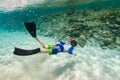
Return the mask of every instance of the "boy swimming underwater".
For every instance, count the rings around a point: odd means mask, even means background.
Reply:
[[[77,42],[75,40],[71,39],[70,38],[70,43],[68,44],[64,43],[66,42],[61,41],[54,45],[48,45],[44,42],[41,40],[37,38],[35,39],[42,45],[44,49],[40,50],[42,49],[38,48],[31,50],[26,50],[18,48],[15,47],[14,54],[17,55],[24,56],[31,55],[39,53],[49,53],[49,55],[55,55],[59,53],[60,52],[67,52],[72,55],[75,55],[76,57],[77,54],[73,52],[74,49],[77,44]]]
[[[39,42],[45,49],[46,50],[42,50],[39,52],[44,53],[49,53],[49,55],[53,55],[58,53],[61,52],[69,52],[67,53],[75,55],[77,54],[73,52],[74,49],[77,44],[77,42],[71,38],[70,41],[70,43],[68,44],[64,43],[66,42],[61,41],[54,45],[48,45],[44,42],[41,40],[36,38]]]
[[[26,50],[18,48],[15,47],[14,54],[17,55],[23,56],[35,54],[40,52],[41,53],[49,53],[49,55],[53,55],[58,53],[61,52],[68,52],[70,54],[76,55],[73,51],[75,47],[77,44],[77,42],[71,38],[70,41],[70,43],[68,44],[64,43],[66,42],[61,41],[54,45],[49,45],[44,42],[41,40],[37,38],[36,31],[36,26],[34,22],[30,23],[24,23],[26,28],[33,38],[34,38],[46,49],[42,50],[39,48],[31,50]]]

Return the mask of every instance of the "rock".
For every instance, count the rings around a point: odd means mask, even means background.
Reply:
[[[68,24],[72,24],[78,22],[79,22],[79,20],[71,18],[68,19]]]
[[[116,21],[120,22],[120,17],[118,17],[117,16]]]
[[[85,40],[77,39],[79,40],[77,40],[79,45],[82,47],[84,47],[87,41]]]
[[[80,33],[79,31],[73,31],[72,35],[73,34],[72,36],[79,37]]]
[[[72,32],[73,30],[73,28],[68,28],[67,27],[66,32]]]
[[[106,46],[112,43],[114,43],[114,42],[113,38],[105,38],[104,41],[104,45]]]
[[[82,33],[79,38],[83,40],[87,39],[86,38]]]
[[[116,19],[116,23],[120,25],[120,17],[117,17]]]
[[[120,37],[117,37],[115,41],[115,43],[119,45],[120,47]]]
[[[106,20],[106,24],[109,25],[111,23],[107,21]]]
[[[89,14],[85,9],[81,14],[84,16],[89,16]]]

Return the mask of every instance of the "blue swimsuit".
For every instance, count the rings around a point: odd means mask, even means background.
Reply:
[[[59,43],[54,46],[53,45],[52,54],[58,54],[56,53],[61,52],[65,51],[64,46],[65,44],[66,46],[65,42],[60,41]],[[70,54],[72,54],[74,49],[75,48],[71,45],[69,49],[66,51]]]

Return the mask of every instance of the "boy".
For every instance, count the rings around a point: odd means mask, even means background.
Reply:
[[[77,42],[71,38],[70,40],[70,44],[66,44],[65,42],[61,41],[54,45],[48,45],[44,42],[37,38],[35,39],[39,41],[38,42],[46,49],[44,50],[40,50],[41,53],[49,53],[49,55],[53,55],[58,53],[61,52],[69,52],[67,53],[72,54],[76,56],[75,52],[74,54],[73,51],[74,49],[77,44]]]
[[[74,49],[77,44],[77,42],[71,38],[70,41],[70,43],[68,44],[64,43],[66,42],[61,41],[54,45],[47,45],[47,44],[36,37],[35,39],[46,49],[42,50],[39,48],[38,48],[31,50],[26,50],[18,48],[15,47],[14,53],[15,55],[24,56],[31,55],[39,53],[49,53],[49,55],[54,55],[60,52],[69,52],[67,53],[72,54],[76,56],[76,53],[73,52]]]
[[[23,56],[35,54],[40,52],[41,53],[49,53],[49,55],[56,54],[60,52],[69,52],[67,53],[75,55],[77,54],[73,53],[74,48],[77,44],[77,42],[71,38],[70,41],[70,43],[68,44],[64,43],[66,42],[61,41],[54,45],[48,45],[44,42],[41,40],[37,38],[36,31],[36,26],[34,22],[30,22],[28,23],[24,23],[26,28],[33,38],[34,38],[46,49],[44,50],[40,50],[42,49],[38,48],[31,50],[26,50],[18,48],[15,47],[14,54],[17,55]]]

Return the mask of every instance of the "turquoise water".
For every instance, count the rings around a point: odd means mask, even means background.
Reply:
[[[59,38],[63,36],[64,37],[65,34],[61,33],[64,27],[68,26],[68,24],[66,24],[66,20],[62,17],[69,7],[62,4],[61,6],[54,6],[54,0],[50,3],[55,7],[49,7],[45,6],[43,7],[39,6],[41,4],[37,4],[39,1],[42,5],[43,0],[37,0],[31,1],[23,0],[15,1],[21,4],[22,2],[22,6],[18,4],[19,8],[15,8],[18,6],[16,5],[9,7],[7,7],[8,4],[6,3],[9,0],[5,0],[6,2],[1,2],[0,7],[1,10],[0,15],[0,80],[34,80],[66,80],[119,80],[120,78],[120,50],[115,48],[116,49],[109,49],[111,48],[104,49],[99,46],[94,40],[89,42],[83,47],[82,48],[79,44],[76,48],[75,51],[77,54],[77,56],[73,56],[66,53],[62,52],[57,55],[50,56],[47,54],[43,53],[30,56],[26,56],[24,57],[13,55],[14,47],[17,47],[25,49],[33,49],[38,47],[42,48],[42,47],[37,41],[32,38],[26,30],[23,24],[23,22],[30,22],[34,21],[36,23],[37,27],[37,32],[38,38],[40,38],[49,44],[53,44],[57,42]],[[80,5],[72,6],[79,11],[87,8],[88,14],[90,9],[97,6],[97,7],[101,7],[101,9],[107,9],[109,12],[109,9],[114,9],[118,8],[119,9],[120,4],[119,6],[120,1],[118,0],[115,1],[111,0],[106,0],[102,2],[98,0],[97,1],[97,2],[93,0],[89,0],[92,2],[82,3]],[[58,29],[58,33],[61,29],[60,33],[57,34],[52,27],[55,27],[55,30]],[[69,35],[62,39],[64,39],[67,42],[69,39]],[[103,12],[98,10],[98,14]],[[10,1],[9,5],[11,4],[13,5]],[[1,5],[5,5],[3,6],[1,8]],[[48,0],[48,4],[49,4],[49,0]],[[80,17],[82,17],[81,15],[80,13]],[[50,34],[55,34],[53,35]]]

